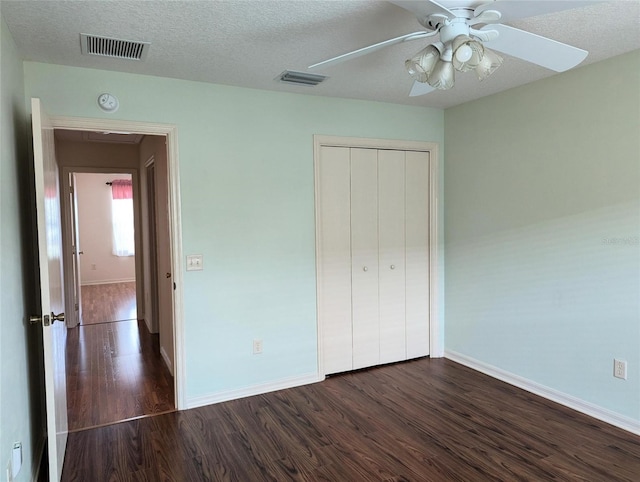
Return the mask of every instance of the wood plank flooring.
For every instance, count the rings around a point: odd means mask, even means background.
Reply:
[[[63,474],[64,481],[144,480],[149,481],[280,481],[285,480],[324,481],[484,481],[489,480],[640,481],[640,437],[636,436],[496,380],[445,359],[424,359],[335,376],[319,383],[180,412],[175,412],[70,434]]]
[[[174,409],[173,379],[160,355],[158,335],[149,333],[144,321],[131,320],[126,321],[77,326],[68,330],[66,358],[67,368],[67,395],[69,430],[77,430],[145,415],[165,412]]]
[[[137,319],[136,292],[136,282],[126,282],[122,283],[114,283],[94,285],[82,285],[81,287],[82,324],[84,325],[125,320]]]

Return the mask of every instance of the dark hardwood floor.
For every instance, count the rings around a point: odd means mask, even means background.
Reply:
[[[327,481],[477,481],[492,480],[640,481],[640,437],[636,436],[444,359],[424,359],[331,377],[324,382],[180,412],[175,412],[70,434],[62,480],[75,481],[139,480],[152,481],[280,481],[284,480]]]
[[[137,319],[136,286],[136,282],[125,282],[121,283],[113,283],[93,285],[81,285],[82,324],[86,325],[99,323]]]
[[[144,321],[131,320],[78,326],[68,331],[66,356],[68,421],[70,431],[116,422],[135,417],[165,412],[174,409],[173,380],[160,354],[158,336],[149,332]]]

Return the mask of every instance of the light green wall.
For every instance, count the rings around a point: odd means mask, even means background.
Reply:
[[[35,344],[41,343],[38,337],[38,326],[31,327],[26,321],[28,305],[25,284],[31,280],[23,260],[30,252],[25,246],[21,219],[25,212],[23,192],[29,187],[24,185],[26,164],[28,160],[26,153],[26,134],[27,120],[25,112],[22,62],[17,54],[15,45],[4,21],[0,17],[0,114],[1,118],[0,137],[0,398],[0,465],[3,480],[14,442],[23,442],[23,466],[15,481],[29,481],[32,477],[32,462],[36,457],[34,453],[40,451],[43,433],[39,369],[37,361],[29,358]]]
[[[445,111],[446,152],[444,201],[446,261],[446,348],[636,420],[640,418],[640,51],[636,51]],[[612,377],[614,356],[628,361],[628,380],[623,381]]]
[[[184,254],[204,254],[204,272],[185,272],[185,312],[188,399],[286,378],[316,374],[317,368],[313,154],[312,138],[314,134],[443,142],[443,110],[271,92],[154,77],[25,62],[26,97],[40,97],[50,114],[86,117],[113,117],[122,119],[177,124],[178,130]],[[101,113],[95,102],[100,92],[111,92],[120,98],[120,109],[111,116]],[[264,350],[261,356],[251,355],[253,338],[263,338]]]

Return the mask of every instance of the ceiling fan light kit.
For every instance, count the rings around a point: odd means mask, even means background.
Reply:
[[[428,79],[436,64],[440,59],[441,52],[436,44],[431,44],[422,50],[412,58],[405,62],[405,66],[409,74],[417,81],[425,83]]]
[[[481,42],[474,40],[470,37],[465,35],[459,35],[454,39],[453,43],[454,59],[453,57],[454,66],[458,71],[465,72],[472,70],[478,66],[483,59],[485,50]]]
[[[477,75],[479,80],[481,81],[485,79],[491,75],[496,69],[502,65],[504,58],[489,49],[485,49],[484,55],[482,59],[475,69]]]
[[[432,72],[428,77],[427,83],[436,89],[447,90],[453,87],[455,82],[455,72],[453,64],[450,61],[438,60]]]
[[[418,82],[425,82],[435,89],[444,90],[451,89],[455,84],[455,70],[462,72],[467,72],[474,69],[481,68],[477,73],[481,80],[487,77],[497,69],[502,63],[502,58],[483,46],[481,39],[495,38],[500,34],[496,31],[480,31],[470,27],[468,15],[450,20],[438,14],[436,28],[440,35],[440,41],[436,45],[440,55],[439,59],[432,60],[421,54],[427,50],[429,54],[434,55],[434,50],[424,49],[416,56],[405,63],[408,73]],[[499,12],[491,11],[491,19],[500,19]],[[429,25],[433,25],[436,20],[428,19]],[[483,63],[485,55],[490,58]],[[426,69],[430,64],[431,70]]]
[[[591,5],[600,2],[579,0],[572,2],[497,0],[440,0],[440,3],[430,0],[392,0],[390,2],[414,14],[426,31],[412,33],[384,41],[311,65],[310,69],[328,66],[367,54],[395,44],[423,39],[439,35],[439,40],[428,45],[405,62],[405,69],[415,81],[410,96],[423,95],[434,89],[446,90],[453,88],[455,81],[455,71],[466,72],[474,70],[479,80],[484,80],[502,65],[504,59],[495,50],[559,72],[569,70],[583,61],[589,53],[584,50],[522,30],[500,24],[501,19],[508,21]]]
[[[427,83],[435,89],[446,90],[452,88],[455,83],[455,70],[462,72],[467,72],[475,69],[479,79],[483,80],[493,73],[503,62],[503,58],[494,52],[484,47],[481,42],[463,34],[456,37],[446,45],[440,42],[429,45],[415,56],[404,63],[409,75],[418,82]]]

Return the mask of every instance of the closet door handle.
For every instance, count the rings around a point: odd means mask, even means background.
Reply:
[[[364,272],[367,272],[368,271],[368,267],[366,266],[364,266],[363,269]]]
[[[390,267],[391,270],[394,270],[395,269],[395,265],[392,264]]]

